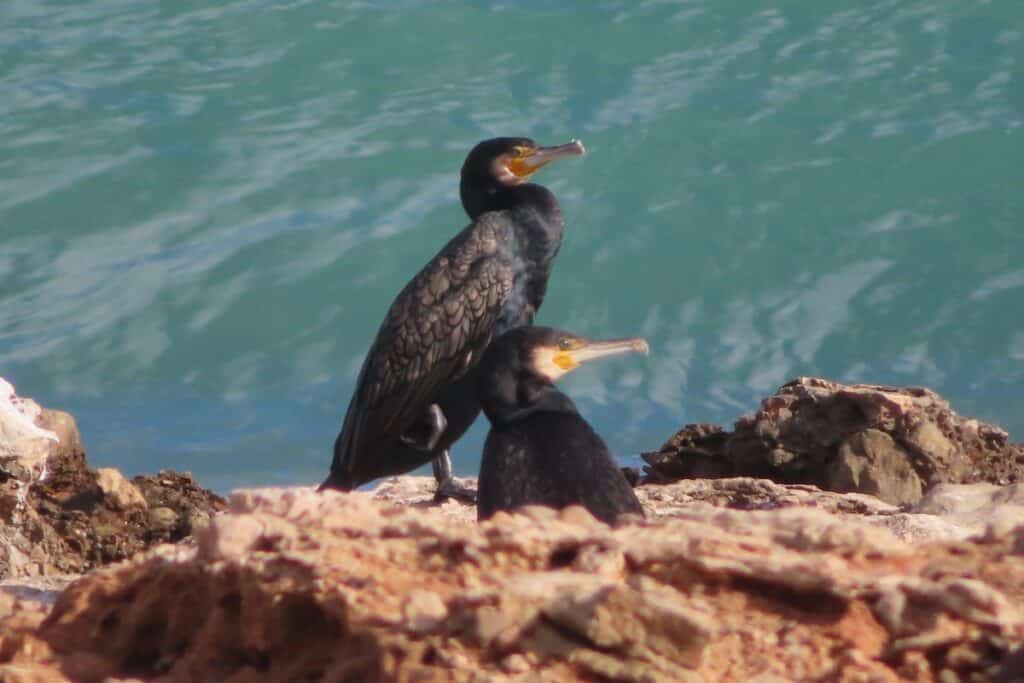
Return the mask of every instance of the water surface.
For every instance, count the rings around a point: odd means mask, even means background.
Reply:
[[[784,382],[798,375],[935,388],[959,411],[998,423],[1024,440],[1024,130],[1024,4],[1013,1],[781,2],[766,10],[738,2],[331,2],[96,0],[4,0],[0,13],[0,373],[42,403],[75,413],[93,463],[136,473],[167,467],[192,471],[214,488],[321,480],[361,359],[390,301],[416,270],[466,221],[457,200],[457,172],[473,143],[491,135],[530,135],[546,145],[582,137],[590,155],[541,172],[562,203],[569,226],[538,321],[594,336],[646,335],[653,349],[649,359],[625,358],[580,371],[563,385],[619,455],[655,448],[685,421],[730,422]],[[480,422],[454,452],[458,473],[474,473],[486,423]]]

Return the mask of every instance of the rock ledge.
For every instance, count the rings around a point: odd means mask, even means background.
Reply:
[[[535,507],[476,526],[440,509],[393,505],[364,494],[318,494],[308,489],[239,491],[231,497],[229,510],[199,532],[195,547],[162,546],[134,560],[92,572],[64,592],[45,621],[23,615],[0,627],[0,660],[60,681],[100,681],[110,676],[176,681],[413,681],[749,681],[758,676],[820,681],[991,681],[1010,675],[1024,635],[1024,526],[996,538],[911,545],[881,528],[810,508],[739,511],[698,504],[684,516],[637,521],[611,530],[577,506],[560,512]]]

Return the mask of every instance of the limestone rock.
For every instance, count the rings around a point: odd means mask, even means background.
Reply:
[[[1014,487],[985,486],[990,495],[970,509],[970,514],[963,514],[964,507],[941,508],[922,504],[907,510],[863,493],[838,493],[803,484],[779,484],[767,479],[738,477],[717,479],[685,479],[665,485],[643,484],[634,489],[649,518],[691,518],[694,514],[707,515],[710,508],[718,509],[722,519],[731,516],[743,517],[743,512],[791,509],[807,509],[825,512],[843,519],[850,519],[886,529],[901,540],[914,543],[959,540],[986,535],[1003,537],[1016,526],[1024,523],[1016,497],[999,491],[1019,491]],[[374,499],[418,508],[427,508],[467,524],[475,524],[476,514],[474,506],[450,500],[439,504],[433,501],[434,481],[431,477],[405,476],[386,479],[368,495]],[[959,488],[969,489],[974,485],[942,485],[935,490],[946,496],[958,496]],[[470,488],[475,487],[475,480],[466,477],[459,483]]]
[[[920,500],[922,493],[922,482],[912,466],[910,454],[894,442],[887,433],[873,429],[866,429],[853,434],[841,443],[835,456],[825,473],[825,489],[842,492],[857,491],[874,495],[883,500],[896,504],[909,504]]]
[[[19,397],[10,383],[0,377],[0,545],[0,579],[5,575],[4,568],[26,562],[33,551],[27,541],[8,529],[23,524],[30,515],[27,502],[29,487],[46,477],[48,463],[61,444],[59,436],[54,432],[41,426],[42,408],[33,400]]]
[[[669,481],[684,477],[766,477],[782,483],[812,484],[826,489],[870,493],[894,504],[913,504],[929,489],[941,483],[990,483],[1004,485],[1024,480],[1024,446],[1011,444],[1004,430],[954,413],[947,402],[930,390],[919,388],[898,388],[866,384],[846,385],[817,378],[803,377],[790,382],[762,402],[757,413],[739,418],[732,432],[722,432],[709,425],[688,425],[656,453],[644,454],[650,480]]]
[[[67,463],[84,464],[84,456],[74,419],[66,413],[42,409],[35,401],[17,396],[10,384],[0,378],[0,579],[17,576],[32,576],[78,571],[79,567],[67,565],[60,559],[66,545],[51,525],[46,523],[36,506],[35,492],[61,475]]]
[[[924,498],[911,508],[913,512],[957,517],[962,519],[966,516],[976,519],[984,519],[990,517],[993,511],[1001,506],[1024,506],[1024,483],[1007,486],[998,486],[990,484],[980,483],[968,485],[940,485],[932,489]]]
[[[845,496],[832,507],[863,510],[861,518],[807,506],[739,510],[697,501],[676,515],[639,520],[611,529],[577,507],[559,511],[534,506],[475,525],[439,506],[394,505],[367,494],[288,490],[248,490],[232,495],[227,513],[214,518],[193,547],[161,546],[129,562],[98,569],[65,589],[47,618],[0,617],[0,679],[17,667],[86,683],[109,677],[167,681],[568,681],[882,681],[1011,680],[1024,638],[1024,526],[998,538],[909,544],[863,520],[888,510],[868,496]],[[771,489],[758,492],[752,480],[732,481],[731,490],[746,490],[747,501],[767,498]],[[805,502],[822,492],[773,485]],[[706,486],[691,493],[709,500],[730,490]]]
[[[130,482],[117,470],[113,468],[98,468],[96,473],[97,484],[103,496],[115,509],[128,510],[132,508],[144,508],[148,507],[146,500],[136,486]]]
[[[943,484],[936,487],[908,511],[921,515],[934,515],[953,520],[959,525],[970,529],[975,533],[985,533],[991,536],[1001,536],[1018,526],[1024,525],[1024,484],[1002,486],[981,483],[966,485]]]
[[[737,510],[768,510],[788,508],[813,508],[836,514],[846,514],[864,516],[891,515],[899,512],[899,508],[872,496],[859,493],[837,493],[823,490],[811,485],[791,485],[779,484],[767,479],[738,477],[726,479],[687,479],[664,485],[642,485],[634,490],[650,516],[671,516],[686,515],[693,506],[700,503]]]
[[[38,421],[43,410],[34,400],[18,396],[13,385],[0,377],[0,457],[8,458],[29,456],[38,445],[36,442],[58,442],[59,439],[55,433],[39,426]]]

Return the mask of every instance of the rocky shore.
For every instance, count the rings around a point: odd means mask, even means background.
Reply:
[[[164,471],[127,480],[117,469],[89,469],[75,418],[66,412],[41,408],[34,401],[16,396],[11,386],[0,378],[0,580],[68,574],[77,575],[100,565],[122,560],[157,543],[181,541],[226,505],[222,497],[200,487],[190,474]]]
[[[801,379],[783,387],[730,431],[714,426],[689,426],[652,455],[636,490],[648,516],[609,529],[581,509],[530,508],[476,525],[474,508],[455,502],[433,503],[431,480],[414,476],[386,480],[371,492],[318,494],[311,488],[238,490],[226,501],[202,489],[189,475],[167,472],[128,480],[115,470],[89,470],[73,418],[0,390],[0,681],[762,681],[1024,681],[1024,494],[1022,449],[998,429],[957,415],[935,393]]]

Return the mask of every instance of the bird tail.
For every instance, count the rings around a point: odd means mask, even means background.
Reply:
[[[334,442],[334,458],[331,462],[331,471],[321,485],[315,490],[323,490],[327,488],[334,488],[338,490],[351,490],[360,484],[352,479],[352,456],[351,452],[354,439],[355,426],[351,423],[352,407],[350,407],[345,415],[345,422]]]
[[[333,457],[328,477],[319,486],[318,491],[329,489],[348,491],[358,486],[361,482],[354,481],[353,471],[357,426],[359,420],[356,414],[359,412],[357,396],[354,394],[347,411],[342,428],[335,441]]]

